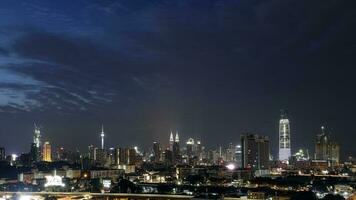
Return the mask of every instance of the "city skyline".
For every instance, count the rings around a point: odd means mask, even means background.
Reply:
[[[303,149],[308,152],[314,152],[310,159],[322,160],[327,158],[332,155],[326,152],[327,156],[320,156],[320,147],[316,147],[320,142],[320,138],[326,135],[327,139],[324,140],[338,145],[337,156],[338,161],[341,158],[346,161],[351,155],[343,155],[340,151],[340,146],[342,147],[332,134],[325,126],[320,126],[321,132],[317,134],[312,146],[306,147],[299,147],[292,151],[289,149],[288,155],[285,154],[285,150],[278,144],[277,146],[269,145],[269,159],[284,162],[288,162],[292,156],[296,156]],[[180,151],[179,143],[181,142],[181,147],[188,148],[188,144],[194,144],[194,139],[188,136],[187,135],[185,141],[180,141],[178,130],[177,129],[174,135],[172,130],[169,135],[169,141],[164,142],[158,140],[148,141],[140,144],[122,145],[126,148],[140,148],[140,151],[145,152],[149,152],[154,151],[155,147],[152,148],[151,144],[161,144],[160,148],[169,150],[173,152]],[[49,146],[49,154],[51,154],[51,146],[48,140],[42,141],[41,129],[34,122],[33,139],[30,148],[30,155],[33,150],[33,147],[37,148],[36,153],[37,158],[35,160],[41,159],[47,160],[51,160],[50,155],[45,156],[42,158],[38,155],[44,155],[46,145]],[[235,151],[239,146],[243,145],[242,137],[246,137],[249,135],[266,138],[268,143],[272,143],[268,136],[257,133],[249,132],[240,133],[240,139],[235,142],[229,142],[229,144],[216,144],[212,145],[201,144],[201,139],[197,138],[196,142],[209,150],[220,149],[228,146],[228,150],[232,144],[235,150],[233,151],[235,156]],[[87,145],[85,149],[69,149],[62,144],[56,144],[54,140],[50,142],[55,144],[56,153],[65,147],[66,150],[75,151],[82,154],[91,148],[96,148],[100,147],[100,149],[105,150],[117,148],[121,145],[115,144],[109,147],[105,147],[104,142],[104,127],[102,123],[101,127],[100,138],[100,144],[92,143]],[[282,111],[281,118],[279,122],[279,136],[277,137],[281,138],[281,131],[284,138],[286,129],[285,127],[286,122],[289,130],[289,123],[286,113],[288,111]],[[26,150],[21,152],[6,152],[10,155],[19,155],[26,152]],[[273,153],[272,149],[277,149],[277,154]],[[178,144],[178,149],[176,150],[175,144]],[[290,146],[293,143],[289,141],[288,145]],[[278,139],[277,144],[282,140]],[[38,144],[43,144],[43,148]],[[280,149],[281,150],[282,148],[282,158]]]
[[[207,0],[203,2],[151,0],[99,1],[94,0],[84,1],[17,1],[5,0],[0,2],[0,111],[0,138],[6,139],[3,145],[10,152],[28,151],[28,142],[33,140],[32,131],[34,122],[41,126],[42,141],[49,140],[72,149],[84,149],[90,144],[98,144],[98,126],[105,125],[105,146],[151,145],[140,142],[145,141],[167,141],[167,132],[178,129],[182,139],[199,138],[208,146],[227,144],[239,140],[241,133],[248,132],[265,135],[270,138],[273,155],[277,157],[279,109],[288,109],[290,113],[292,152],[300,148],[312,149],[321,125],[329,128],[340,144],[342,156],[355,155],[354,140],[356,128],[350,125],[356,121],[355,106],[356,96],[353,91],[355,84],[355,44],[356,26],[353,2],[333,1],[320,1],[292,0],[288,3],[268,0],[235,0],[229,1]]]

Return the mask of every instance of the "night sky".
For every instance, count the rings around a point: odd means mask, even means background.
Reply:
[[[41,124],[43,137],[55,146],[62,145],[67,148],[85,151],[89,144],[100,145],[99,135],[101,123],[105,126],[107,147],[138,145],[147,148],[155,141],[159,141],[164,145],[168,144],[170,130],[178,130],[183,141],[191,137],[201,139],[203,144],[211,148],[239,142],[241,132],[250,132],[270,136],[272,152],[276,155],[280,109],[288,109],[291,124],[292,152],[301,147],[314,151],[314,141],[322,125],[326,126],[341,146],[343,157],[356,153],[355,142],[356,104],[356,1],[348,0],[142,0],[0,0],[0,146],[5,146],[7,153],[27,152],[32,141],[33,123]]]

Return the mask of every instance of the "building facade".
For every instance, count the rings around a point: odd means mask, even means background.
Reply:
[[[281,116],[279,123],[279,160],[282,161],[288,161],[291,156],[291,150],[290,131],[290,123],[286,113],[283,110]]]
[[[47,141],[43,144],[42,153],[42,161],[48,162],[52,162],[52,155],[51,146],[49,142]]]
[[[315,159],[318,160],[324,160],[328,162],[329,166],[335,166],[339,164],[340,150],[340,148],[337,142],[331,140],[330,136],[331,135],[326,132],[325,127],[321,126],[321,134],[317,135],[317,139],[315,145]]]
[[[242,152],[241,156],[242,166],[244,168],[254,169],[257,170],[264,169],[268,169],[270,164],[269,156],[270,154],[269,140],[268,137],[256,135],[257,134],[243,134],[241,137],[241,148]]]

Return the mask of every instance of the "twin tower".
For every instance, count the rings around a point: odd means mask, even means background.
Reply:
[[[173,150],[173,147],[174,143],[179,143],[179,135],[177,130],[174,138],[173,135],[172,131],[171,130],[169,143],[170,147],[170,150]]]

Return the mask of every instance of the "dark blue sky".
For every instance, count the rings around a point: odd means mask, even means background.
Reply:
[[[273,153],[277,150],[278,123],[280,109],[289,109],[293,149],[304,147],[314,150],[313,143],[321,125],[328,127],[342,146],[343,155],[355,154],[355,111],[356,17],[354,1],[325,0],[196,0],[116,0],[64,0],[56,1],[34,0],[2,0],[0,4],[0,126],[1,146],[5,146],[9,152],[28,151],[32,136],[34,122],[41,124],[44,137],[55,145],[84,150],[88,144],[99,144],[99,134],[101,123],[105,126],[109,146],[150,145],[155,139],[166,145],[170,130],[178,129],[184,141],[189,137],[200,138],[209,148],[238,142],[240,133],[245,131],[267,135],[271,138]]]

